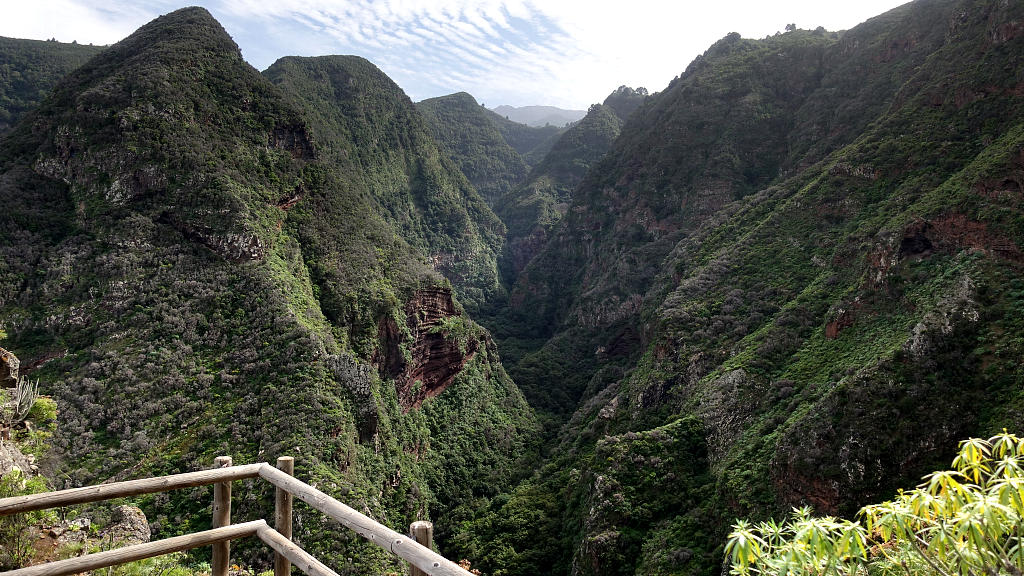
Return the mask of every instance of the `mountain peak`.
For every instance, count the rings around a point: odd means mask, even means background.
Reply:
[[[444,103],[455,104],[464,106],[471,104],[475,106],[479,106],[479,103],[474,96],[464,91],[422,100],[417,104]]]
[[[163,47],[170,45],[187,49],[178,55],[181,59],[192,60],[196,51],[211,51],[232,53],[241,58],[240,50],[227,32],[207,9],[200,7],[186,7],[154,19],[123,40],[112,47],[112,52],[124,55],[159,52]]]

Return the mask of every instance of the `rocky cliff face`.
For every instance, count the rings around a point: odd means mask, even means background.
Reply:
[[[0,347],[0,388],[10,388],[15,386],[18,380],[20,363],[19,359],[12,353]]]
[[[382,373],[395,382],[400,403],[405,411],[419,407],[423,401],[441,394],[456,378],[468,362],[472,360],[485,337],[480,331],[473,329],[455,306],[450,291],[436,288],[416,291],[405,305],[405,324],[401,329],[394,318],[385,318],[380,325],[380,334],[383,344],[378,362]]]

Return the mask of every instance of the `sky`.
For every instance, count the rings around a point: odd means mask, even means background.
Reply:
[[[783,30],[790,22],[807,29],[844,30],[899,5],[905,0],[453,0],[192,0],[213,13],[240,47],[247,61],[261,71],[280,57],[355,54],[369,59],[400,85],[414,101],[465,90],[490,109],[500,105],[550,105],[572,109],[585,109],[622,85],[660,91],[713,43],[732,31],[748,38],[761,38]],[[113,44],[153,18],[186,5],[170,0],[0,0],[0,36],[98,44]]]

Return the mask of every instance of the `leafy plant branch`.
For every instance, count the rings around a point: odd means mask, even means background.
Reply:
[[[943,576],[1021,576],[1024,572],[1024,529],[1024,472],[1020,463],[1024,455],[1024,440],[1005,431],[989,439],[974,438],[963,441],[951,469],[927,475],[915,490],[899,492],[894,500],[864,507],[855,521],[813,517],[808,507],[795,509],[789,521],[781,524],[771,521],[753,525],[746,521],[737,521],[725,548],[734,576],[825,574],[852,576],[903,571],[909,576],[936,574]]]

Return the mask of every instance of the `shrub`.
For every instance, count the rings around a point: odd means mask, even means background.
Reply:
[[[1024,440],[1005,432],[987,440],[976,438],[964,440],[950,470],[931,473],[916,489],[900,493],[891,501],[862,508],[857,521],[812,517],[810,508],[795,509],[789,521],[781,524],[771,520],[754,525],[742,519],[735,524],[725,549],[735,575],[746,576],[758,574],[830,574],[855,576],[859,574],[938,574],[942,576],[1024,575],[1024,472],[1020,463],[1024,455]]]
[[[11,570],[23,566],[31,557],[33,539],[30,528],[54,519],[53,511],[36,511],[23,514],[0,517],[0,570]],[[0,498],[12,497],[43,492],[48,490],[42,477],[27,477],[16,467],[0,477]]]

